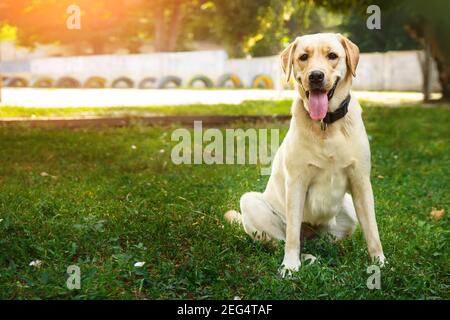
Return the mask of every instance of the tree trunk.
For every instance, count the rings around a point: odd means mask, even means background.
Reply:
[[[165,40],[165,34],[166,36],[165,28],[166,30],[164,15],[164,7],[160,4],[156,5],[155,9],[154,26],[154,48],[156,52],[166,51]]]
[[[425,46],[425,53],[422,70],[423,72],[423,89],[424,101],[428,103],[431,99],[431,75],[432,61],[431,52],[429,46]]]
[[[175,4],[171,13],[171,18],[169,24],[171,27],[167,29],[168,33],[167,38],[168,36],[168,45],[167,47],[168,51],[175,51],[177,48],[177,42],[179,35],[180,31],[180,27],[182,23],[183,18],[182,9],[179,3],[175,3]]]
[[[435,59],[439,75],[439,79],[442,89],[442,100],[446,101],[450,101],[450,86],[449,82],[450,74],[450,67],[449,63],[444,60],[440,58],[440,54],[433,57]]]
[[[91,41],[92,48],[93,52],[93,54],[104,54],[104,43],[102,39],[100,38],[93,38]]]
[[[177,48],[178,41],[182,23],[184,16],[184,9],[182,5],[181,1],[173,1],[170,6],[161,4],[156,7],[155,12],[155,51],[175,51]],[[169,11],[169,14],[167,16],[165,10]]]
[[[427,31],[422,25],[407,25],[405,29],[410,35],[420,43],[429,48],[431,55],[436,63],[437,68],[439,76],[439,81],[441,85],[442,91],[442,101],[450,101],[450,86],[449,82],[450,78],[450,53],[446,52],[442,48],[442,43],[440,43],[438,38],[433,31],[428,28],[427,27]]]

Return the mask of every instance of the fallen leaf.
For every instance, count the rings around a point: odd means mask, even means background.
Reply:
[[[57,179],[57,176],[50,175],[50,174],[46,172],[42,172],[41,171],[40,176],[45,177],[51,177],[53,179]]]
[[[439,220],[444,216],[445,210],[443,209],[439,210],[433,207],[430,213],[431,217],[435,219],[435,220]]]
[[[30,262],[29,265],[30,266],[38,268],[42,265],[42,261],[40,260],[34,260]]]

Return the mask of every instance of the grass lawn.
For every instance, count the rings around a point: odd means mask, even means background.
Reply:
[[[63,117],[78,117],[89,116],[102,117],[131,116],[178,115],[259,115],[285,114],[289,114],[291,104],[291,100],[274,101],[246,101],[240,104],[225,104],[205,105],[201,104],[180,106],[159,106],[137,107],[80,107],[58,108],[38,108],[16,107],[12,106],[4,107],[0,107],[0,118],[7,118],[18,117],[22,118]]]
[[[123,128],[85,129],[72,130],[48,129],[0,128],[0,299],[66,298],[71,299],[173,299],[184,298],[207,299],[215,298],[232,299],[236,296],[246,299],[357,299],[361,298],[380,299],[449,299],[449,255],[450,163],[449,136],[450,108],[367,108],[364,113],[366,127],[371,140],[373,169],[372,176],[378,221],[384,250],[389,263],[381,272],[381,290],[369,290],[366,286],[366,268],[371,264],[360,227],[351,239],[333,245],[325,238],[307,242],[303,251],[318,256],[318,263],[304,267],[292,280],[280,279],[276,273],[283,259],[283,245],[275,247],[254,242],[237,227],[225,224],[222,213],[231,208],[237,209],[240,195],[249,190],[263,191],[268,177],[259,175],[259,168],[251,165],[173,165],[170,159],[172,128],[135,126]],[[65,284],[66,268],[73,263],[81,268],[81,290],[68,291]],[[262,108],[274,110],[289,110],[288,102],[266,102]],[[435,219],[430,214],[433,208],[446,210],[442,219]],[[28,265],[36,258],[43,262],[39,269]],[[280,127],[284,136],[287,126],[273,122],[270,127]],[[134,268],[134,262],[145,261],[143,268]]]
[[[200,104],[180,106],[158,106],[136,107],[86,107],[52,108],[35,108],[10,106],[4,107],[0,107],[0,118],[41,118],[50,117],[54,118],[69,117],[106,117],[129,116],[143,116],[172,115],[176,116],[183,115],[275,115],[285,115],[290,113],[291,100],[266,101],[246,101],[240,104],[224,104],[206,105]],[[360,103],[365,106],[384,106],[386,103],[368,100],[359,99]],[[433,104],[432,107],[450,107],[450,104]],[[415,104],[405,104],[414,108]]]

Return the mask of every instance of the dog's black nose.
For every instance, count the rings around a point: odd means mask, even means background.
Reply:
[[[321,84],[323,82],[324,78],[324,73],[320,71],[312,71],[309,76],[309,82],[312,84]]]

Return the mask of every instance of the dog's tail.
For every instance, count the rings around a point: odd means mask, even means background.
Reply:
[[[238,211],[232,210],[228,210],[224,215],[225,220],[229,222],[230,223],[237,223],[241,225],[242,225],[242,216]]]

